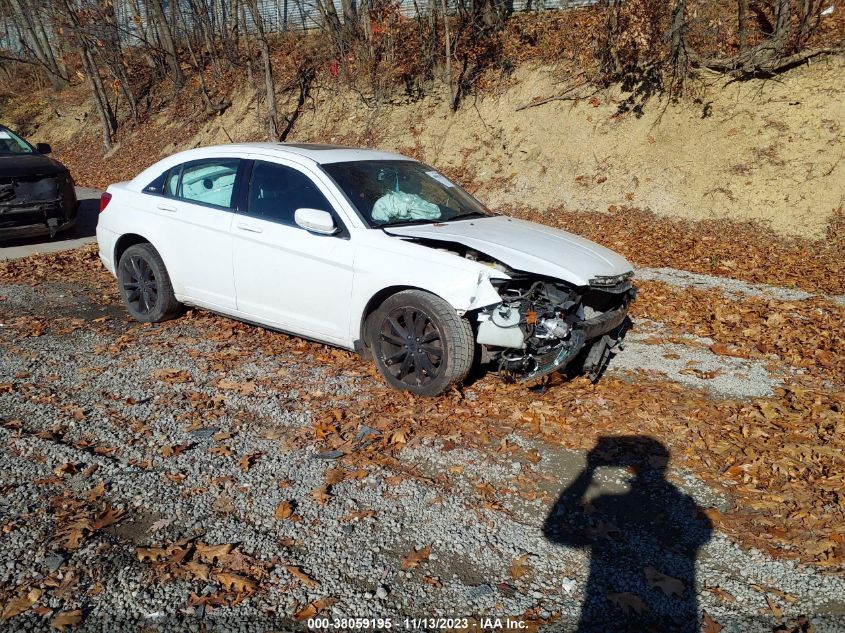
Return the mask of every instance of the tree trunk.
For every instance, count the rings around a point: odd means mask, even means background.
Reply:
[[[20,33],[22,42],[30,51],[35,60],[48,72],[51,85],[58,89],[67,85],[68,77],[59,65],[53,53],[50,43],[43,30],[43,25],[38,21],[37,12],[34,7],[24,5],[22,0],[9,0],[13,13],[13,20]],[[40,26],[40,34],[44,36],[44,40],[38,35]]]
[[[449,95],[450,104],[454,104],[455,96],[453,91],[452,72],[452,62],[451,39],[449,24],[449,17],[447,7],[446,0],[441,0],[441,7],[443,15],[444,27],[445,53],[445,79]]]
[[[146,22],[142,18],[137,0],[128,0],[127,3],[132,16],[132,20],[136,25],[138,32],[140,32],[140,37],[136,36],[141,45],[140,48],[142,56],[148,66],[161,74],[165,74],[149,51],[149,47],[157,45],[150,36]]]
[[[747,31],[746,24],[748,8],[748,0],[738,0],[738,32],[740,52],[744,51],[747,47]]]
[[[777,0],[776,20],[775,29],[773,36],[774,44],[775,48],[779,53],[784,51],[788,43],[790,27],[791,7],[790,0]]]
[[[111,138],[117,128],[116,120],[94,63],[86,42],[80,38],[81,58],[84,71],[88,79],[94,105],[101,121],[103,146],[105,151],[109,151],[112,147]]]
[[[272,69],[272,62],[270,48],[266,36],[263,19],[257,4],[257,0],[248,0],[248,5],[253,16],[264,72],[264,80],[265,98],[267,105],[267,128],[269,140],[276,141],[280,138],[277,119],[277,111],[274,79]]]
[[[184,85],[185,81],[180,65],[171,28],[167,20],[164,12],[159,0],[146,0],[147,3],[148,15],[152,17],[161,45],[166,54],[168,64],[171,70],[171,77],[176,87],[180,87]]]

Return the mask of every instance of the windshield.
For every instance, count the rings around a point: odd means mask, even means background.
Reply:
[[[489,214],[488,210],[468,193],[428,166],[412,161],[373,160],[323,164],[322,168],[332,177],[371,228],[402,224],[443,222]]]
[[[0,128],[0,155],[30,154],[34,152],[33,148],[24,140],[9,130],[4,128]]]

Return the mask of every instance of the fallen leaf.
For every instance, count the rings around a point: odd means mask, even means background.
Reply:
[[[613,592],[608,592],[607,599],[627,614],[632,613],[641,614],[647,612],[648,608],[641,598],[635,594],[628,592],[615,593]]]
[[[99,484],[89,491],[88,498],[89,502],[94,502],[100,499],[105,493],[105,486],[104,482],[100,482]]]
[[[73,611],[67,611],[57,614],[50,623],[53,628],[57,629],[61,632],[63,632],[68,628],[73,628],[79,625],[82,621],[82,610],[75,610]]]
[[[717,622],[705,611],[703,614],[701,628],[701,633],[719,633],[723,628],[723,626]]]
[[[439,578],[431,576],[423,576],[422,580],[427,584],[433,587],[438,588],[442,588],[442,583]]]
[[[276,519],[283,520],[288,519],[294,516],[294,507],[290,501],[284,501],[278,505],[275,511],[274,515]]]
[[[152,376],[156,379],[172,385],[181,383],[190,382],[192,379],[189,373],[185,370],[173,369],[160,369],[153,372]]]
[[[514,580],[517,580],[521,578],[532,571],[532,567],[526,563],[530,557],[527,555],[523,555],[513,560],[509,568],[509,573]]]
[[[157,562],[166,558],[167,554],[166,548],[160,547],[154,547],[144,548],[140,547],[136,549],[136,554],[140,562]]]
[[[644,568],[644,572],[649,585],[652,587],[661,589],[667,597],[675,596],[682,597],[685,591],[685,586],[682,581],[662,573],[656,569],[650,566]]]
[[[231,457],[233,455],[233,451],[228,447],[224,445],[214,446],[209,449],[209,453],[216,455],[227,457]]]
[[[77,473],[77,467],[72,463],[67,462],[55,468],[53,472],[59,477],[66,475],[72,475]]]
[[[415,568],[428,559],[431,551],[431,546],[429,545],[417,550],[415,547],[403,560],[401,566],[401,570],[407,570]]]
[[[376,513],[374,510],[360,510],[356,511],[353,511],[342,517],[341,521],[346,522],[358,521],[365,518],[374,517]]]
[[[766,594],[765,596],[768,606],[772,613],[774,617],[778,618],[782,617],[783,613],[780,607],[774,601],[770,595]]]
[[[257,460],[262,454],[261,452],[254,452],[243,456],[238,462],[239,466],[243,471],[247,471]]]
[[[222,587],[228,591],[236,593],[252,593],[256,588],[256,583],[250,579],[236,574],[219,572],[215,574]]]
[[[285,567],[288,572],[299,580],[309,588],[314,588],[319,586],[319,582],[314,579],[302,570],[300,567],[292,565],[288,565]]]
[[[178,455],[188,449],[190,445],[186,443],[174,445],[166,445],[162,446],[159,450],[159,454],[165,457],[170,457]]]
[[[126,514],[125,510],[108,507],[105,510],[97,514],[91,523],[91,527],[95,530],[99,530],[114,524],[118,523],[124,519]]]
[[[324,487],[313,490],[311,494],[315,501],[321,505],[325,505],[329,502],[331,498],[328,492],[328,489],[325,485]]]
[[[205,562],[214,563],[221,561],[226,558],[233,548],[232,544],[209,545],[201,542],[198,542],[195,547],[196,554],[199,559]]]
[[[210,578],[210,566],[194,561],[190,561],[183,564],[182,568],[189,572],[194,577],[207,582]]]
[[[343,481],[346,476],[346,472],[341,468],[332,468],[326,472],[326,486],[329,486],[337,484]]]
[[[294,614],[295,619],[300,621],[315,617],[318,613],[335,602],[335,600],[328,598],[322,598],[307,604],[301,609]]]
[[[217,382],[217,387],[223,389],[235,391],[242,395],[250,395],[256,391],[256,384],[252,381],[240,382],[227,379],[222,379]]]
[[[0,618],[4,619],[8,619],[29,610],[32,606],[41,597],[42,593],[40,589],[31,589],[31,590],[9,601],[4,607],[0,614]]]

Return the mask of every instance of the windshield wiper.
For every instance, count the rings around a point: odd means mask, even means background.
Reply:
[[[390,228],[402,226],[408,226],[426,224],[432,224],[444,221],[440,219],[436,220],[420,219],[411,219],[409,220],[400,221],[396,222],[392,222],[380,225],[379,228],[385,229]]]
[[[483,212],[477,211],[470,211],[465,213],[453,216],[450,218],[444,220],[440,220],[441,222],[445,222],[475,218],[484,217],[482,218],[491,217],[489,214]]]

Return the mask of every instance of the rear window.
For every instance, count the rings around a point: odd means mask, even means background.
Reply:
[[[144,192],[155,193],[187,201],[230,209],[234,208],[233,197],[236,179],[241,160],[237,158],[211,158],[177,165],[161,175],[144,188]]]

